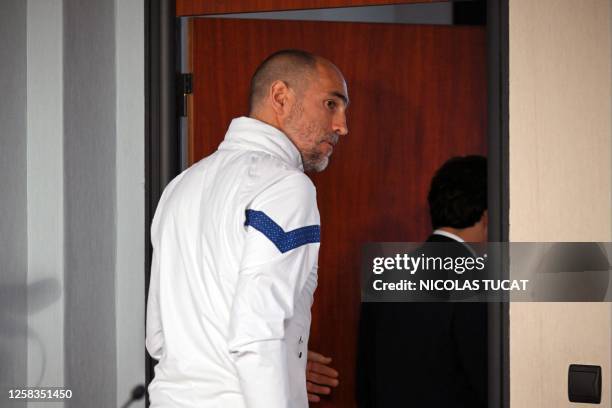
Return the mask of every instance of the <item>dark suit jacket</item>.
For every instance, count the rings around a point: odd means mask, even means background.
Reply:
[[[359,408],[404,408],[422,407],[441,408],[486,407],[487,395],[487,308],[485,303],[363,303],[361,308],[357,369],[357,399]],[[468,249],[461,243],[440,235],[432,235],[426,242],[441,242],[454,243],[452,253],[471,255]]]

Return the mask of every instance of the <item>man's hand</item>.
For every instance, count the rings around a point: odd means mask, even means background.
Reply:
[[[308,397],[309,402],[320,402],[320,395],[328,395],[332,392],[330,387],[337,387],[339,383],[338,377],[339,375],[336,370],[328,366],[332,360],[330,357],[326,357],[316,352],[308,350],[308,353],[306,374]]]

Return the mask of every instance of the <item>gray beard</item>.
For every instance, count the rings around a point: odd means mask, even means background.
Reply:
[[[324,171],[327,167],[329,163],[329,157],[326,156],[322,157],[312,158],[314,157],[306,158],[302,153],[302,160],[305,172],[320,172]]]

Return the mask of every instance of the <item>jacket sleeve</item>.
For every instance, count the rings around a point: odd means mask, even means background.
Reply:
[[[151,275],[147,303],[146,328],[146,348],[152,358],[159,360],[163,353],[164,342],[159,305],[159,266],[157,260],[157,255],[154,250],[152,258]]]
[[[231,313],[228,344],[229,351],[236,368],[247,407],[252,408],[290,408],[290,396],[285,335],[285,324],[294,314],[295,299],[302,290],[309,275],[317,263],[320,231],[315,189],[311,181],[302,173],[286,177],[258,195],[246,211],[245,216],[246,240],[240,266],[239,278]]]
[[[159,231],[160,218],[162,218],[166,201],[182,176],[181,174],[172,180],[164,190],[157,207],[151,227],[151,242],[153,249],[150,278],[146,314],[146,338],[145,342],[146,348],[152,358],[160,360],[164,352],[164,346],[165,342],[164,338],[159,299],[160,295],[160,273],[159,256],[158,251],[160,250]]]

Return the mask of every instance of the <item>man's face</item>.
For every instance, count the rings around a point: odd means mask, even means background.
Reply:
[[[334,67],[319,63],[312,77],[301,92],[295,92],[295,97],[282,129],[297,147],[301,154],[305,171],[323,171],[327,166],[334,147],[340,136],[345,136],[348,132],[346,120],[346,111],[348,103],[348,96],[346,84],[340,73]]]

